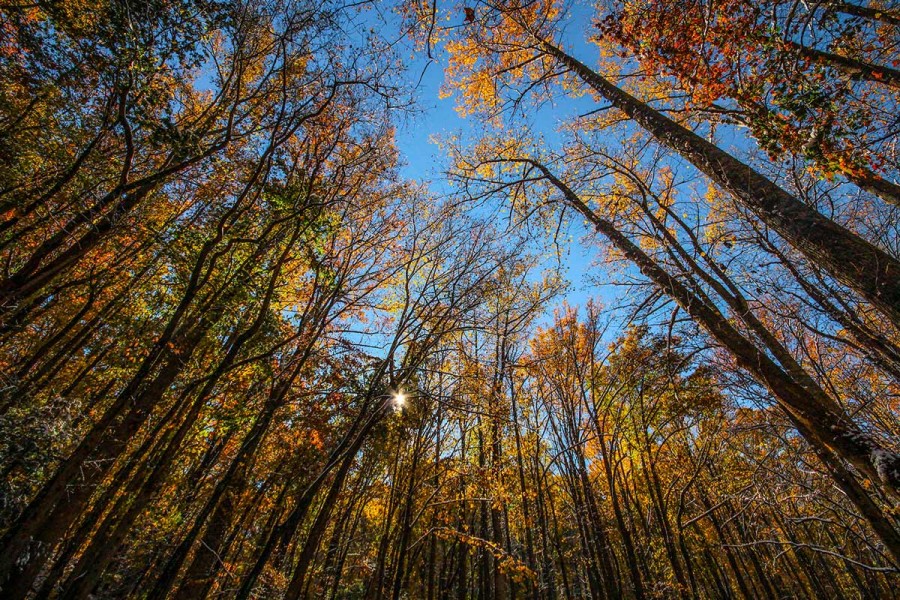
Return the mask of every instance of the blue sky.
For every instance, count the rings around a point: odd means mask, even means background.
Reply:
[[[410,64],[408,74],[411,84],[417,82],[418,112],[412,117],[399,124],[397,141],[404,165],[400,173],[407,178],[428,182],[430,190],[437,195],[444,195],[450,190],[442,177],[447,159],[433,142],[433,138],[456,136],[466,145],[475,141],[479,134],[478,116],[460,117],[455,109],[455,98],[440,98],[439,93],[444,77],[445,54],[435,48],[433,61],[429,62],[422,55]],[[608,286],[597,287],[586,280],[586,275],[591,272],[590,266],[597,254],[598,248],[582,244],[579,238],[583,232],[574,229],[570,232],[571,241],[563,242],[562,259],[566,268],[565,275],[572,285],[564,300],[570,304],[583,306],[589,298],[599,298],[607,304],[612,303],[614,289]],[[557,131],[559,124],[573,116],[594,110],[597,106],[588,96],[575,100],[561,93],[558,99],[545,105],[532,116],[529,127],[551,145],[556,146],[561,139]],[[596,48],[587,41],[593,10],[581,4],[569,7],[563,43],[588,64],[597,58]]]

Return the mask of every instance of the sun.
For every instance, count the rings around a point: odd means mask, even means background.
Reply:
[[[402,390],[398,390],[392,397],[393,405],[396,410],[402,410],[405,406],[407,400],[407,396],[403,392]]]

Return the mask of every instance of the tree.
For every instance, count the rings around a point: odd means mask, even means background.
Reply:
[[[602,33],[628,49],[652,72],[671,72],[690,94],[693,110],[713,109],[715,102],[733,98],[738,110],[725,110],[726,117],[747,125],[760,145],[773,155],[787,151],[809,159],[825,176],[842,174],[855,184],[893,204],[900,202],[900,187],[878,172],[892,173],[890,151],[883,144],[892,138],[892,126],[881,117],[892,100],[882,92],[885,85],[896,87],[898,72],[891,67],[890,28],[881,25],[878,14],[890,19],[892,14],[844,4],[832,9],[813,8],[805,16],[787,3],[772,2],[762,6],[738,2],[692,6],[689,10],[662,3],[617,8],[601,24]]]
[[[803,252],[805,233],[765,213],[766,198],[785,202],[855,247],[897,256],[893,209],[824,174],[788,148],[777,165],[748,146],[741,168],[713,142],[728,110],[746,114],[735,98],[708,107],[686,97],[659,97],[665,74],[653,73],[614,86],[611,74],[629,63],[603,42],[605,79],[571,57],[554,4],[471,4],[447,13],[437,3],[382,4],[241,3],[161,0],[142,5],[88,2],[5,6],[0,34],[0,250],[4,299],[0,308],[0,587],[3,597],[42,600],[89,598],[477,598],[890,597],[897,568],[897,406],[900,345],[887,308],[860,293],[859,269]],[[431,60],[442,60],[441,41],[451,49],[450,85],[460,84],[462,108],[484,128],[474,145],[463,134],[443,144],[453,163],[440,191],[405,177],[395,129],[411,108],[403,78],[405,42],[393,34],[422,22],[421,50]],[[840,47],[850,30],[887,32],[894,15],[831,3],[806,47],[877,66],[891,47]],[[559,132],[541,139],[529,119],[557,109],[540,101],[583,92],[612,97],[624,111],[603,108],[562,122]],[[575,234],[596,260],[590,275],[608,286],[581,308],[571,306],[564,254]],[[765,193],[734,194],[733,167],[755,179]],[[846,72],[804,65],[793,82],[823,72],[829,82],[847,79]],[[660,47],[684,32],[659,24],[646,33]],[[850,114],[879,98],[834,94]],[[863,124],[846,138],[883,150]],[[688,166],[677,152],[709,167],[718,184]],[[643,27],[627,10],[616,27]],[[778,22],[792,23],[781,5],[771,4]],[[888,87],[868,80],[857,91]]]

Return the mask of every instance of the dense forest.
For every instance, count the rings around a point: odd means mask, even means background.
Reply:
[[[412,599],[899,598],[900,576],[900,6],[893,0],[465,0],[36,0],[3,0],[0,9],[0,590],[3,599]],[[403,153],[408,128],[434,128],[439,166],[413,177],[423,159]],[[427,103],[450,102],[466,127],[443,135]],[[581,288],[566,275],[576,262],[587,275]],[[443,82],[439,90],[421,84],[434,71]]]

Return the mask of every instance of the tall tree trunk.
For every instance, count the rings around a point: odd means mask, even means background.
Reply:
[[[568,204],[580,212],[619,250],[717,340],[730,351],[740,365],[766,385],[802,435],[806,438],[840,487],[874,529],[896,561],[900,564],[900,533],[872,499],[861,484],[840,462],[839,456],[869,475],[870,479],[894,495],[900,488],[900,457],[873,443],[870,438],[847,422],[840,413],[835,414],[811,395],[810,390],[798,383],[768,356],[737,331],[717,309],[700,298],[662,268],[609,222],[594,214],[576,194],[540,163],[527,161],[543,171],[546,178],[562,192]]]
[[[408,552],[413,523],[413,512],[414,496],[416,488],[419,459],[422,452],[422,433],[425,423],[423,418],[416,432],[412,450],[412,462],[407,475],[409,479],[404,500],[404,504],[400,520],[400,536],[398,542],[397,558],[394,568],[394,579],[392,587],[392,600],[400,600],[408,572],[407,564],[408,560]]]
[[[881,83],[894,88],[900,88],[900,71],[892,68],[872,64],[864,61],[843,56],[793,42],[784,43],[788,49],[798,52],[802,56],[820,64],[833,67],[851,76]]]
[[[650,133],[663,145],[675,151],[731,194],[813,263],[819,265],[837,279],[855,290],[900,328],[900,262],[852,232],[828,219],[779,187],[751,168],[693,132],[680,125],[618,87],[579,61],[548,42],[540,40],[539,45],[542,50],[573,71],[579,78]]]
[[[726,535],[726,533],[720,523],[713,507],[704,489],[701,486],[698,490],[698,496],[703,507],[707,513],[729,566],[733,577],[743,598],[748,599],[753,597],[751,589],[745,579],[744,566],[738,563],[734,550]]]
[[[525,460],[523,454],[517,402],[516,390],[512,389],[510,394],[512,423],[516,453],[516,464],[519,483],[519,488],[523,514],[526,556],[528,568],[537,576],[540,572],[536,561],[533,535],[533,524],[525,472]],[[529,579],[527,583],[527,591],[526,598],[537,600],[538,596],[538,589],[536,580]]]
[[[863,18],[896,26],[900,26],[900,17],[894,11],[863,6],[846,2],[841,2],[830,2],[825,5],[831,10],[849,15]]]

